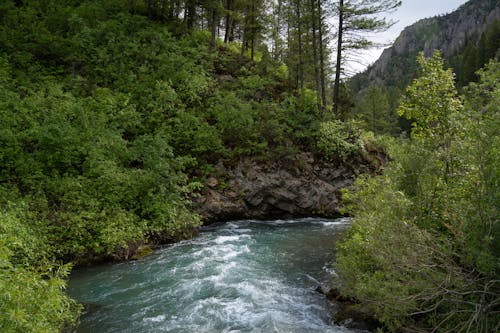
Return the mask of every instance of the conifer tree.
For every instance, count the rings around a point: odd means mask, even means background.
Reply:
[[[401,5],[401,1],[397,0],[339,0],[336,6],[336,11],[338,18],[337,49],[335,78],[334,85],[334,94],[333,98],[334,104],[334,115],[343,119],[343,115],[339,114],[339,108],[340,78],[343,70],[342,65],[344,61],[346,52],[364,49],[374,46],[374,42],[369,40],[366,36],[366,32],[379,32],[384,31],[390,27],[392,23],[379,15],[385,12],[389,12],[394,10]]]

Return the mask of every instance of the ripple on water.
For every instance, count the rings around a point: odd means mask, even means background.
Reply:
[[[299,219],[266,222],[258,221],[241,221],[228,223],[205,231],[196,239],[180,243],[161,250],[151,257],[131,263],[101,267],[75,273],[70,280],[70,293],[79,300],[100,305],[83,316],[79,332],[198,332],[202,333],[221,332],[349,332],[343,328],[329,324],[329,307],[324,298],[313,291],[316,283],[330,277],[327,263],[332,261],[333,244],[328,240],[340,226],[347,224],[348,220]]]

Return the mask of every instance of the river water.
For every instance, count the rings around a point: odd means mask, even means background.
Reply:
[[[351,332],[347,329],[332,324],[330,318],[331,308],[323,296],[314,291],[319,282],[330,279],[335,235],[347,226],[349,219],[328,220],[324,219],[294,219],[273,221],[240,221],[221,224],[203,229],[199,237],[164,248],[141,260],[111,265],[107,265],[77,270],[72,274],[69,285],[69,294],[86,305],[78,332],[178,332],[195,333],[228,332],[308,332]]]

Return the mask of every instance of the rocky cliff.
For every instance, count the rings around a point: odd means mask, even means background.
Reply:
[[[215,171],[207,181],[201,197],[197,203],[197,209],[205,222],[235,219],[259,219],[298,216],[322,216],[331,217],[340,215],[340,207],[339,200],[342,189],[350,186],[359,173],[373,173],[379,169],[385,158],[382,153],[374,152],[355,159],[347,163],[329,162],[314,157],[312,153],[302,152],[289,159],[263,162],[251,157],[243,158],[234,166],[226,166],[220,163],[216,166]]]
[[[422,51],[428,56],[436,50],[440,50],[445,58],[449,60],[463,49],[469,40],[479,40],[480,35],[500,19],[500,0],[471,0],[464,4],[455,11],[446,15],[423,19],[404,29],[393,45],[385,50],[377,61],[364,72],[354,77],[351,81],[351,85],[355,93],[375,81],[381,82],[387,87],[405,88],[414,76],[416,68],[415,59],[417,54]]]

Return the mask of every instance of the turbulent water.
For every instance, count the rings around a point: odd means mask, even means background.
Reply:
[[[98,267],[76,271],[71,277],[69,293],[87,306],[78,332],[208,332],[350,332],[346,329],[332,324],[329,317],[331,310],[325,298],[314,291],[319,281],[325,281],[332,273],[329,268],[333,259],[333,239],[340,229],[345,228],[348,220],[297,219],[264,222],[258,221],[242,221],[227,223],[205,229],[198,238],[167,247],[144,259],[138,261]]]

